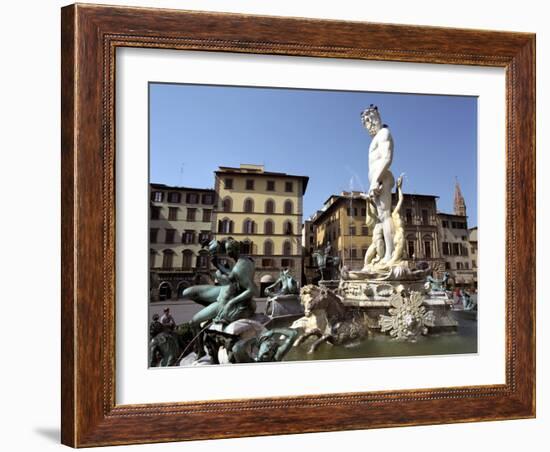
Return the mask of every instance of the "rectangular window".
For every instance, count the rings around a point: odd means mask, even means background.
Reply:
[[[227,178],[225,179],[224,180],[224,188],[229,190],[233,189],[233,179],[231,178]]]
[[[203,213],[202,220],[204,222],[211,222],[211,209],[203,209]]]
[[[405,220],[407,224],[412,224],[413,222],[412,214],[412,210],[410,209],[406,209],[406,220]]]
[[[269,191],[275,191],[275,181],[271,180],[268,180],[266,184],[266,190]]]
[[[169,218],[167,218],[171,221],[175,221],[177,220],[178,208],[176,207],[169,207]]]
[[[174,229],[166,229],[165,243],[170,244],[170,243],[174,243],[174,241],[176,230]]]
[[[362,208],[361,211],[361,216],[364,217],[366,216],[366,208]]]
[[[293,268],[294,266],[294,260],[290,259],[282,259],[281,261],[281,265],[284,269],[284,267],[290,268]]]
[[[180,203],[181,199],[181,194],[177,192],[169,192],[168,195],[167,199],[169,203]]]
[[[210,240],[210,231],[201,231],[199,234],[198,239],[199,243],[202,243]]]
[[[199,195],[196,193],[187,193],[186,198],[186,202],[189,204],[197,204],[199,200]]]
[[[159,229],[157,228],[151,228],[150,231],[150,235],[149,239],[150,243],[157,243]]]
[[[428,225],[429,224],[429,220],[428,211],[427,209],[422,209],[422,222],[424,225]]]
[[[361,228],[361,234],[364,236],[368,236],[369,234],[369,230],[367,226],[365,225],[364,224]]]
[[[152,191],[151,200],[154,202],[162,202],[163,200],[163,192],[159,191],[154,191],[153,193]]]
[[[445,262],[445,269],[447,270],[451,270],[451,264],[449,262]]]
[[[452,253],[450,253],[454,256],[456,256],[460,255],[460,251],[459,244],[457,243],[452,243]]]
[[[287,181],[286,183],[285,181],[285,192],[293,192],[293,182],[291,182]]]
[[[245,185],[246,190],[254,190],[254,180],[252,179],[247,179]]]
[[[463,265],[462,262],[457,262],[457,270],[461,270],[463,269]]]
[[[450,251],[449,247],[449,243],[448,242],[444,242],[442,243],[443,255],[447,255],[451,254],[448,252]]]
[[[202,197],[202,204],[211,205],[214,203],[214,198],[213,194],[203,194]]]
[[[467,246],[463,244],[461,244],[461,255],[466,256],[470,255],[469,254]]]
[[[353,248],[351,249],[350,250],[350,257],[353,259],[357,258],[357,249]]]
[[[475,260],[472,260],[472,267],[473,269],[477,268],[477,265]]]
[[[431,242],[429,241],[425,241],[424,244],[424,253],[426,258],[430,258],[432,257],[431,246]]]
[[[449,228],[449,222],[447,220],[443,220],[442,223],[442,227],[445,228]]]
[[[356,233],[356,227],[354,225],[350,225],[349,228],[349,235],[355,235]]]
[[[151,206],[151,219],[153,220],[157,220],[161,218],[161,207],[159,206]]]
[[[267,268],[272,268],[274,267],[274,263],[273,259],[265,258],[267,259],[262,259],[262,267]]]
[[[464,268],[467,270],[469,270],[469,263],[467,262],[464,263]]]
[[[197,208],[187,208],[187,221],[195,221]]]
[[[187,230],[183,232],[182,237],[182,243],[185,244],[193,244],[194,242],[195,232],[192,230]]]

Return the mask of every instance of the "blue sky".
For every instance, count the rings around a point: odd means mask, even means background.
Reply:
[[[150,83],[150,182],[197,187],[214,187],[214,170],[219,166],[237,166],[241,163],[265,164],[266,170],[309,176],[310,180],[304,199],[304,218],[318,210],[329,196],[345,190],[363,190],[368,188],[368,149],[371,139],[359,120],[361,111],[372,103],[378,106],[383,122],[388,124],[394,139],[394,157],[392,168],[395,177],[405,172],[404,192],[439,195],[438,210],[452,213],[455,179],[459,181],[466,201],[470,227],[477,225],[477,97],[267,88]]]

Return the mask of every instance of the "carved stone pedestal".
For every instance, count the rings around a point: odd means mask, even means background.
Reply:
[[[283,316],[302,315],[304,314],[304,310],[300,300],[300,295],[276,295],[268,298],[265,312],[267,316],[274,318]]]
[[[405,281],[401,280],[386,280],[382,281],[372,280],[342,280],[337,291],[345,306],[365,309],[370,320],[369,328],[380,329],[379,319],[381,314],[387,316],[391,305],[389,299],[392,294],[399,293],[403,290],[407,292],[419,292],[424,298],[422,305],[428,311],[432,311],[434,315],[434,324],[429,329],[456,329],[458,323],[453,317],[451,308],[453,300],[449,300],[445,292],[428,292],[425,288],[423,279]]]
[[[338,288],[340,283],[340,280],[321,280],[317,283],[320,287],[324,287],[328,289],[334,290]]]

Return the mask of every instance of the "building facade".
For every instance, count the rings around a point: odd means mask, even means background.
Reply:
[[[231,236],[242,243],[241,253],[254,259],[256,267],[255,281],[261,289],[262,293],[264,288],[276,280],[282,268],[289,268],[298,282],[302,283],[302,202],[309,178],[305,176],[300,176],[283,173],[266,171],[262,165],[251,165],[241,164],[239,168],[229,167],[220,167],[215,173],[215,191],[217,199],[217,206],[214,212],[214,236],[220,240]]]
[[[150,184],[149,234],[150,300],[154,301],[180,298],[183,290],[190,285],[209,280],[210,260],[207,252],[202,249],[201,242],[211,240],[213,214],[216,198],[214,189],[201,189],[186,187],[177,187],[158,184]]]
[[[350,270],[359,270],[363,267],[365,254],[372,241],[372,233],[366,225],[366,202],[358,192],[343,192],[339,195],[333,195],[325,203],[322,210],[316,214],[313,221],[315,232],[315,248],[322,248],[330,241],[334,254],[339,256]],[[425,262],[437,273],[444,268],[437,237],[438,232],[437,221],[436,196],[426,195],[404,194],[402,209],[402,214],[404,222],[406,243],[404,256],[414,266],[420,262]],[[394,208],[398,199],[394,196],[392,201]]]
[[[315,250],[316,243],[315,240],[316,239],[315,228],[311,217],[310,219],[305,220],[302,226],[302,248],[303,258],[302,281],[303,284],[309,284],[317,277],[318,271],[314,263],[313,254]]]
[[[439,239],[443,257],[445,261],[445,271],[450,274],[449,285],[454,287],[465,288],[470,288],[474,286],[474,271],[471,264],[471,259],[469,235],[466,216],[443,213],[438,213],[439,231]]]
[[[372,241],[372,233],[366,225],[366,201],[361,197],[359,192],[343,192],[339,195],[332,195],[326,200],[322,209],[314,217],[312,222],[314,227],[316,249],[323,248],[330,242],[334,256],[339,256],[343,263],[351,270],[360,270],[363,266],[364,256]]]
[[[471,237],[471,233],[468,228],[466,204],[457,180],[455,185],[454,202],[454,214],[438,213],[439,239],[443,257],[445,260],[445,270],[450,274],[449,285],[460,288],[473,288],[477,287],[477,262],[472,255]],[[475,228],[475,251],[474,253],[477,257],[477,228]]]
[[[470,228],[468,232],[469,232],[470,253],[471,257],[471,267],[473,271],[474,286],[477,290],[477,284],[478,278],[477,280],[478,257],[478,230],[477,225],[476,227]]]
[[[444,270],[444,261],[442,257],[438,236],[437,201],[438,197],[433,195],[411,194],[404,194],[402,209],[402,215],[405,226],[405,258],[415,266],[418,266],[421,262],[428,265],[433,271],[435,276],[440,276]],[[394,195],[393,203],[395,206],[396,200]]]

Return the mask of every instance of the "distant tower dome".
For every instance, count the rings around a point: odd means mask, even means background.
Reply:
[[[466,216],[466,206],[464,198],[462,194],[460,186],[457,179],[455,186],[454,203],[454,214],[457,215]]]

